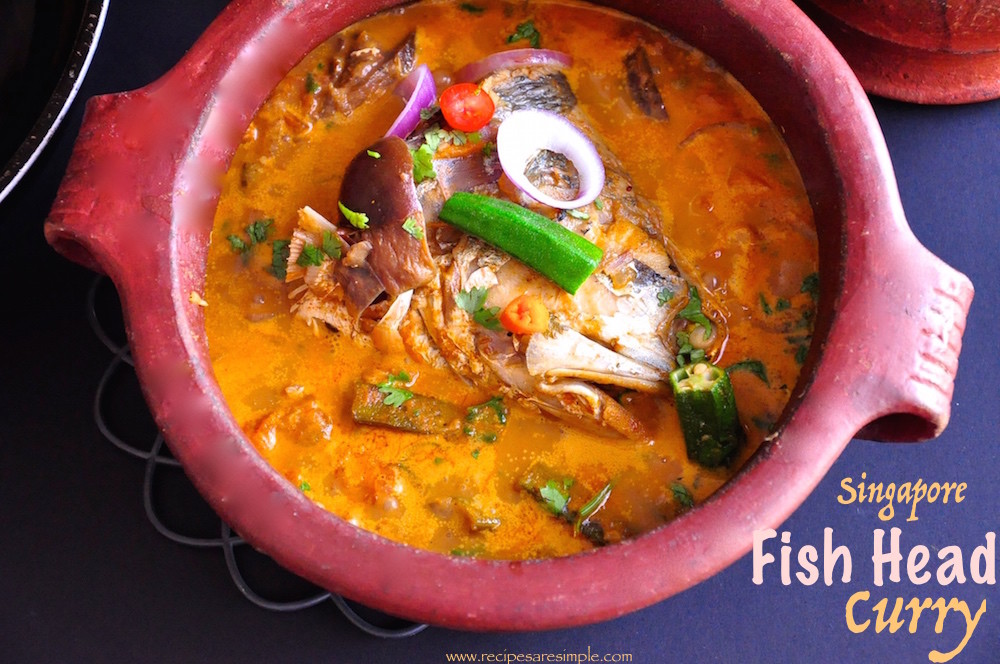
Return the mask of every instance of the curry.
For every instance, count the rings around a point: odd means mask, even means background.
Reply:
[[[769,435],[789,399],[810,344],[817,293],[817,246],[811,210],[801,178],[776,128],[744,89],[705,55],[640,21],[607,9],[568,1],[456,3],[433,0],[365,19],[318,46],[285,77],[251,122],[225,176],[214,224],[205,285],[206,329],[213,369],[234,417],[268,462],[313,501],[346,520],[395,541],[451,555],[519,559],[568,555],[640,535],[688,511],[723,485]]]

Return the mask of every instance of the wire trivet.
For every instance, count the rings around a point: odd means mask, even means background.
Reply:
[[[319,589],[294,576],[296,580],[311,587],[298,598],[287,600],[269,599],[253,587],[238,560],[237,549],[247,544],[219,518],[220,534],[217,538],[182,533],[166,524],[157,508],[154,498],[160,468],[180,469],[180,464],[165,447],[162,434],[156,433],[148,450],[133,444],[125,436],[116,434],[105,415],[111,381],[122,371],[131,371],[134,378],[134,366],[127,341],[117,342],[101,320],[98,298],[101,290],[114,291],[106,277],[99,276],[94,279],[88,292],[87,309],[88,320],[94,333],[113,355],[99,382],[93,404],[93,417],[102,435],[118,449],[145,462],[142,497],[146,516],[155,529],[166,538],[181,545],[199,548],[222,548],[228,571],[234,584],[244,597],[257,606],[271,611],[286,612],[303,610],[328,601],[334,604],[347,620],[358,629],[372,636],[393,639],[416,635],[426,628],[427,624],[407,623],[399,627],[382,626],[364,617],[341,596]],[[118,307],[109,303],[108,308],[118,312]]]

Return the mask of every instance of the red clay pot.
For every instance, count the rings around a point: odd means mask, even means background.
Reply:
[[[233,420],[214,378],[205,341],[202,311],[188,296],[203,289],[207,246],[221,176],[254,112],[287,70],[321,40],[365,15],[398,3],[384,0],[332,4],[318,0],[238,0],[228,7],[173,70],[144,89],[91,99],[73,157],[44,231],[50,243],[63,255],[111,276],[121,295],[135,364],[147,399],[171,449],[203,496],[241,535],[289,569],[322,586],[389,613],[455,628],[519,630],[564,627],[609,619],[662,600],[718,572],[751,549],[753,530],[778,526],[809,494],[856,432],[892,441],[935,437],[946,426],[966,314],[973,295],[972,283],[925,250],[910,232],[901,207],[887,150],[866,95],[837,51],[790,1],[710,0],[666,4],[655,0],[625,0],[614,5],[662,26],[711,55],[746,85],[781,128],[805,179],[816,216],[820,246],[821,297],[813,344],[798,385],[775,434],[723,490],[679,519],[634,540],[571,557],[525,562],[493,561],[449,557],[396,544],[358,528],[318,507],[264,462]],[[864,334],[876,328],[893,334]]]
[[[1000,0],[805,0],[801,4],[843,53],[866,89],[880,95],[907,101],[948,104],[981,101],[1000,97]]]

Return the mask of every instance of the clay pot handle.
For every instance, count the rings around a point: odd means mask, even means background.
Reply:
[[[176,167],[179,147],[187,134],[166,117],[161,104],[153,103],[148,92],[140,91],[94,97],[88,101],[78,139],[44,229],[46,239],[60,254],[93,270],[107,274],[119,285],[131,266],[147,271],[164,262],[155,260],[154,252],[165,251],[170,229],[170,189]]]
[[[884,253],[865,256],[868,268],[864,270],[865,294],[852,299],[850,287],[845,284],[844,319],[852,322],[853,340],[840,339],[854,348],[841,348],[839,355],[853,360],[840,380],[856,403],[863,401],[864,425],[857,435],[862,438],[884,441],[919,441],[936,437],[947,426],[966,318],[973,296],[973,285],[967,277],[946,264],[920,244],[904,225],[888,238]]]

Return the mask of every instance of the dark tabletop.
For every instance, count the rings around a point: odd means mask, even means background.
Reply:
[[[1000,523],[1000,407],[996,332],[1000,303],[1000,101],[956,107],[923,107],[879,99],[872,100],[886,137],[909,222],[924,245],[970,277],[977,288],[965,336],[950,425],[938,439],[927,443],[892,445],[853,440],[820,485],[784,525],[795,551],[806,543],[821,548],[826,527],[853,555],[854,572],[850,583],[784,584],[772,565],[760,586],[753,583],[751,556],[678,596],[609,623],[561,631],[520,634],[461,633],[432,627],[410,638],[387,640],[366,635],[348,622],[330,600],[303,610],[276,612],[250,603],[231,580],[222,548],[182,545],[160,534],[143,511],[147,494],[168,527],[198,537],[218,537],[220,528],[173,468],[158,468],[145,495],[146,462],[113,446],[97,425],[94,409],[116,434],[150,450],[158,438],[125,363],[115,364],[114,348],[122,338],[111,287],[57,255],[43,242],[42,227],[80,123],[84,98],[144,86],[172,66],[223,6],[225,0],[121,2],[112,2],[101,42],[80,95],[52,143],[17,189],[0,206],[0,271],[4,304],[0,373],[0,662],[446,662],[448,653],[489,653],[522,661],[574,661],[567,654],[580,652],[637,662],[924,662],[932,650],[952,651],[965,634],[965,620],[957,608],[946,615],[940,634],[934,630],[938,612],[927,608],[912,634],[909,623],[877,632],[872,608],[880,600],[956,600],[986,610],[956,662],[1000,662],[1000,593],[995,585],[976,584],[969,560]],[[966,482],[964,502],[921,506],[918,521],[878,520],[876,505],[839,505],[842,479],[863,474],[882,482]],[[955,545],[962,551],[965,582],[912,584],[903,570],[901,582],[873,583],[873,530],[900,527],[903,555],[916,545],[928,546],[931,572]],[[262,594],[283,601],[312,593],[237,546],[236,554]],[[850,597],[866,590],[871,595],[854,607],[857,621],[873,620],[860,634],[849,630],[845,611]],[[89,317],[91,309],[110,338],[102,342]],[[870,329],[858,334],[893,334],[892,329]]]

